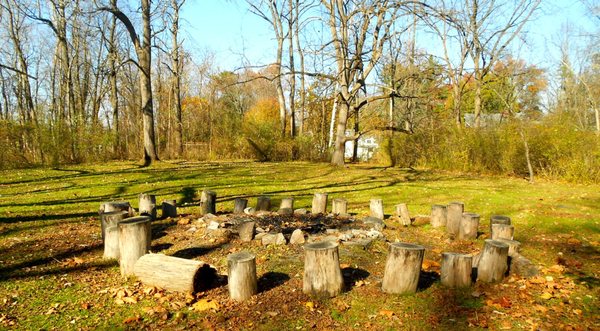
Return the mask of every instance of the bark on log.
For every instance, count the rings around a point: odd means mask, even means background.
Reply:
[[[243,214],[244,212],[244,210],[247,206],[248,200],[246,199],[240,198],[236,198],[234,201],[234,208],[233,213],[236,214]]]
[[[458,235],[460,224],[464,210],[464,204],[461,202],[451,202],[447,207],[447,223],[446,225],[447,233],[453,236]]]
[[[199,261],[186,259],[159,254],[147,254],[140,257],[136,262],[134,266],[134,273],[145,286],[155,286],[170,291],[193,293],[208,288],[216,278],[216,270],[206,263]]]
[[[395,205],[396,213],[399,217],[401,221],[401,224],[405,226],[410,226],[411,224],[411,220],[407,205],[404,203],[399,204]]]
[[[484,248],[481,254],[477,270],[477,280],[490,283],[502,280],[507,270],[508,254],[509,246],[506,244],[495,240],[487,239],[485,242]]]
[[[492,215],[490,218],[490,234],[492,231],[492,225],[495,224],[502,224],[511,225],[511,218],[507,216],[501,215]]]
[[[281,200],[280,209],[291,209],[293,212],[294,206],[294,198],[290,197],[288,198],[284,198]]]
[[[471,286],[472,281],[471,277],[472,269],[472,256],[467,254],[463,254],[447,252],[442,253],[441,274],[441,283],[446,286],[454,288],[467,287]]]
[[[156,205],[156,199],[155,195],[143,193],[139,195],[139,214],[142,216],[149,216],[154,220],[155,220],[157,216]]]
[[[337,198],[332,200],[332,213],[335,215],[347,215],[347,200],[345,199]]]
[[[332,241],[323,241],[321,242],[311,243],[304,245],[305,255],[303,286],[303,292],[316,297],[333,297],[341,293],[343,289],[343,279],[339,263],[338,244]]]
[[[385,216],[384,217],[384,212],[383,203],[382,199],[371,199],[370,202],[370,216],[373,217],[383,220]]]
[[[270,211],[271,207],[271,201],[270,197],[266,196],[261,196],[257,198],[257,206],[255,210],[258,211]]]
[[[499,241],[509,246],[508,255],[509,256],[511,257],[519,255],[521,243],[519,241],[504,239],[497,239],[497,241]]]
[[[119,241],[119,237],[118,224],[126,218],[128,214],[128,211],[115,211],[113,212],[103,213],[101,217],[102,231],[102,237],[104,244],[104,253],[103,257],[109,259],[119,259],[120,254]]]
[[[257,279],[256,272],[255,255],[247,252],[239,252],[237,253],[229,254],[227,258],[228,264],[228,286],[230,298],[236,301],[245,301],[257,293]]]
[[[458,239],[467,240],[472,240],[477,238],[478,228],[480,219],[480,215],[472,213],[463,213],[460,223],[458,237]]]
[[[217,193],[213,191],[207,190],[203,190],[201,194],[201,206],[202,214],[205,215],[210,213],[211,214],[216,214],[216,205]]]
[[[495,240],[504,239],[513,240],[514,234],[514,226],[506,224],[502,224],[496,223],[491,225],[491,239]]]
[[[382,286],[384,292],[397,294],[408,293],[416,293],[418,282],[425,249],[423,246],[407,243],[398,242],[389,244],[389,251],[386,263]]]
[[[150,216],[139,216],[126,219],[122,221],[118,224],[119,232],[120,262],[120,270],[122,276],[128,276],[134,274],[134,265],[138,259],[149,251],[151,243],[151,222],[152,220]]]
[[[101,204],[99,210],[99,214],[107,213],[117,211],[127,211],[128,213],[128,217],[132,217],[135,215],[135,211],[131,206],[129,202],[125,201],[115,201],[111,202],[106,202]]]
[[[438,227],[446,226],[447,220],[447,207],[444,205],[433,205],[432,208],[430,221],[432,226],[433,227],[437,228]]]
[[[328,197],[328,193],[315,193],[313,197],[312,204],[312,213],[314,214],[318,214],[320,213],[325,214],[327,210]]]
[[[244,242],[248,242],[253,240],[254,239],[255,229],[255,222],[253,221],[242,222],[238,227],[238,232],[240,239]]]
[[[173,218],[177,217],[177,205],[176,200],[164,200],[162,203],[162,217],[165,218],[169,217]]]

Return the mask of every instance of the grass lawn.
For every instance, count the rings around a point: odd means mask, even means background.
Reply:
[[[354,165],[341,169],[315,163],[191,162],[161,162],[147,169],[130,162],[69,166],[58,168],[0,171],[0,329],[253,329],[275,330],[330,329],[461,329],[472,328],[546,330],[600,330],[600,186],[541,181],[531,185],[522,179],[463,175],[362,165]],[[213,237],[199,223],[199,192],[205,188],[218,192],[217,209],[219,214],[232,212],[234,198],[247,197],[251,206],[259,195],[271,195],[274,211],[283,197],[295,197],[294,207],[310,207],[313,192],[328,192],[330,198],[343,197],[357,220],[368,215],[370,198],[383,198],[386,214],[392,214],[394,204],[406,202],[412,216],[429,214],[431,205],[462,200],[466,210],[481,215],[480,231],[484,233],[475,241],[450,241],[442,228],[433,228],[420,216],[412,227],[403,228],[395,218],[388,220],[384,231],[387,241],[403,241],[425,245],[426,251],[422,274],[431,279],[413,295],[389,295],[380,291],[388,245],[382,239],[365,248],[340,245],[340,263],[344,267],[346,291],[333,299],[317,300],[302,294],[303,251],[301,247],[289,245],[263,247],[259,242],[243,243],[234,236]],[[226,254],[245,249],[256,254],[260,293],[247,302],[237,303],[228,300],[227,287],[222,282],[209,290],[194,295],[168,292],[146,287],[133,278],[123,279],[116,261],[103,260],[98,211],[101,202],[126,199],[136,208],[139,193],[156,194],[158,203],[165,199],[178,199],[178,211],[187,221],[168,219],[155,222],[152,251],[202,260],[215,266],[222,275],[227,271]],[[489,218],[493,213],[510,216],[515,226],[515,239],[522,243],[521,254],[540,267],[540,276],[526,279],[511,275],[499,284],[476,284],[468,290],[451,290],[440,285],[437,279],[441,251],[473,253],[481,250],[485,238],[489,236]],[[199,304],[212,303],[212,309],[202,310]]]

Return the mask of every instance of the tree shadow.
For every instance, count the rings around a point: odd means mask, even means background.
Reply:
[[[258,285],[258,289],[259,293],[262,292],[266,292],[277,287],[282,285],[291,279],[290,278],[289,275],[279,272],[266,272],[257,281]]]
[[[164,243],[160,244],[156,244],[151,246],[151,252],[158,252],[169,249],[169,248],[173,246],[173,244],[171,243]]]
[[[355,286],[356,282],[366,279],[370,274],[369,272],[363,269],[350,267],[345,268],[341,269],[344,281],[344,286],[345,292],[349,291]]]
[[[182,196],[179,202],[183,205],[184,204],[193,203],[194,200],[197,196],[196,190],[192,187],[183,187],[181,191]]]
[[[420,274],[418,283],[417,287],[417,291],[423,291],[427,289],[440,280],[440,276],[437,272],[433,271],[421,271]]]

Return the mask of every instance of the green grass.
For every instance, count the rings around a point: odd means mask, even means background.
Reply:
[[[231,212],[235,197],[246,197],[253,206],[257,195],[270,195],[275,209],[281,198],[293,196],[296,208],[310,206],[314,192],[328,192],[330,198],[347,198],[349,211],[360,216],[367,215],[371,198],[383,198],[386,214],[392,214],[394,204],[406,202],[412,215],[429,215],[431,205],[459,201],[464,202],[467,210],[481,215],[481,231],[487,232],[490,214],[510,215],[516,228],[515,239],[523,243],[522,254],[546,269],[555,264],[560,251],[563,257],[583,262],[581,266],[567,270],[561,277],[574,282],[572,305],[581,310],[586,323],[598,323],[600,215],[600,186],[543,181],[532,184],[517,178],[488,177],[361,165],[338,168],[316,163],[192,162],[161,162],[146,169],[130,162],[115,162],[106,164],[67,166],[56,169],[31,169],[0,172],[0,298],[0,329],[14,327],[25,329],[129,328],[136,325],[168,329],[180,324],[202,328],[235,325],[242,329],[298,329],[317,327],[348,329],[370,327],[377,329],[428,329],[433,323],[441,328],[462,328],[468,326],[474,312],[486,318],[489,325],[497,328],[503,315],[487,312],[485,298],[475,298],[466,293],[450,292],[436,284],[412,296],[392,296],[380,294],[377,285],[387,252],[386,243],[378,242],[367,250],[343,248],[340,253],[341,262],[369,271],[365,286],[353,288],[337,298],[349,303],[349,308],[341,308],[332,300],[319,301],[320,313],[306,310],[301,292],[302,270],[302,248],[246,246],[260,257],[258,273],[272,272],[289,275],[289,280],[283,285],[270,291],[285,297],[286,293],[277,292],[294,290],[276,316],[265,317],[255,312],[263,307],[257,303],[236,306],[226,303],[226,286],[208,293],[224,301],[223,313],[192,312],[185,303],[179,307],[170,303],[186,301],[183,297],[174,295],[171,302],[159,302],[151,296],[143,295],[138,303],[118,305],[106,291],[139,284],[121,279],[115,262],[103,262],[97,210],[101,202],[126,199],[136,208],[139,193],[156,194],[159,205],[164,198],[192,203],[178,208],[180,214],[197,214],[199,193],[204,188],[218,192],[218,212]],[[472,245],[460,246],[445,242],[443,231],[424,225],[405,229],[392,222],[385,234],[389,240],[417,241],[430,248],[476,250],[483,245],[483,238],[477,239]],[[201,237],[191,240],[182,226],[166,222],[167,232],[178,229],[177,235],[156,241],[176,245],[163,251],[168,254],[179,248],[178,239],[200,244]],[[237,243],[229,243],[212,249],[201,257],[223,270],[226,266],[226,254]],[[170,313],[166,320],[144,314],[143,308],[163,304]],[[505,289],[495,286],[482,288],[492,297],[502,296]],[[571,323],[584,323],[565,308],[566,313],[557,317]],[[237,323],[232,311],[242,309],[247,319]],[[426,258],[439,261],[439,254],[428,249]],[[124,319],[139,316],[138,324],[123,324]],[[395,317],[382,317],[381,310],[394,310]],[[534,300],[542,289],[537,289],[532,299],[514,298],[515,302]],[[186,313],[184,321],[174,321],[176,312]],[[542,329],[547,322],[541,315],[535,321]],[[440,302],[455,306],[457,311],[438,306]],[[553,299],[544,303],[560,306],[561,300]],[[255,300],[270,301],[267,293]],[[80,257],[84,263],[65,263]],[[58,304],[58,312],[45,314]],[[90,303],[92,308],[82,309],[84,303]],[[512,312],[502,311],[509,317]]]

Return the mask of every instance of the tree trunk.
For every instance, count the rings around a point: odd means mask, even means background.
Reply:
[[[172,88],[173,94],[176,122],[175,127],[175,142],[177,155],[180,159],[183,155],[183,125],[182,116],[181,93],[181,76],[180,78],[181,70],[178,36],[179,24],[179,12],[181,5],[179,5],[177,0],[172,0],[171,5],[173,9],[171,32],[172,42],[172,54],[171,58],[172,62],[173,86]]]
[[[134,266],[138,259],[149,252],[151,244],[151,223],[152,219],[148,216],[139,216],[126,219],[118,224],[119,234],[120,267],[121,275],[126,276],[132,275],[134,272]]]
[[[479,262],[477,270],[477,280],[490,283],[502,280],[508,267],[507,262],[509,246],[499,241],[487,239],[482,253]]]
[[[284,198],[281,200],[280,209],[292,209],[293,212],[294,206],[294,198],[290,198],[292,197],[288,198]]]
[[[381,199],[371,199],[370,202],[370,216],[373,217],[383,220],[385,217],[384,213],[383,200]]]
[[[251,221],[245,221],[238,226],[238,234],[240,238],[241,241],[245,242],[249,242],[253,240],[254,239],[255,229],[255,222]]]
[[[155,195],[143,193],[139,195],[139,214],[142,215],[150,216],[153,220],[155,220],[157,216],[156,205],[156,199]]]
[[[472,281],[471,277],[472,271],[472,256],[467,254],[445,252],[442,253],[441,274],[441,283],[445,286],[455,288],[467,287],[471,286]]]
[[[257,293],[257,283],[255,255],[246,252],[239,252],[237,253],[229,254],[227,258],[228,266],[228,286],[230,298],[236,301],[245,301]]]
[[[271,201],[270,197],[266,196],[261,196],[257,198],[257,204],[256,211],[270,211],[271,207]]]
[[[169,217],[173,218],[177,217],[177,205],[176,200],[164,200],[162,203],[162,217],[165,218]]]
[[[493,223],[494,224],[502,224],[511,225],[511,218],[507,216],[501,215],[492,215],[490,218],[490,233],[491,235]]]
[[[154,124],[154,116],[153,101],[151,83],[151,68],[152,64],[151,57],[151,36],[152,38],[151,23],[150,0],[141,0],[142,17],[143,27],[143,42],[136,50],[140,71],[140,93],[142,109],[143,127],[144,165],[149,165],[154,161],[158,161],[158,155],[156,147],[156,142]]]
[[[343,289],[343,278],[339,264],[338,244],[331,241],[323,241],[321,242],[311,243],[304,245],[305,255],[303,286],[303,292],[312,296],[319,297],[333,297],[341,293]]]
[[[203,190],[201,194],[201,202],[202,214],[205,215],[210,213],[211,214],[216,214],[216,207],[217,193],[213,191],[207,190]]]
[[[521,243],[518,241],[506,239],[497,239],[497,241],[499,241],[509,246],[508,255],[509,257],[513,257],[519,254],[520,250]]]
[[[131,206],[129,202],[125,201],[113,201],[115,202],[110,202],[102,203],[100,206],[99,210],[99,214],[102,215],[103,213],[107,213],[117,211],[127,211],[128,213],[128,217],[133,217],[135,213],[134,209]]]
[[[320,214],[318,213],[325,214],[327,211],[328,197],[328,193],[315,193],[313,197],[312,204],[312,213],[315,214]]]
[[[447,225],[446,223],[447,233],[453,236],[458,235],[461,219],[462,221],[462,215],[464,211],[464,204],[461,202],[451,202],[447,207]]]
[[[107,259],[119,259],[120,255],[119,238],[119,233],[118,224],[126,218],[129,212],[123,211],[116,211],[102,214],[102,236],[104,244],[104,252],[103,257]]]
[[[248,200],[246,199],[240,198],[236,198],[234,201],[234,208],[233,213],[236,214],[243,214],[244,212],[244,210],[247,206]]]
[[[339,114],[337,122],[337,128],[335,137],[334,148],[331,161],[331,164],[337,166],[344,166],[345,162],[345,148],[346,138],[345,133],[347,125],[349,106],[346,102],[340,102],[339,107]]]
[[[389,244],[389,251],[386,263],[382,286],[382,290],[387,293],[399,294],[410,293],[415,293],[417,289],[421,267],[423,260],[425,248],[419,245],[398,242]]]
[[[347,215],[347,201],[346,199],[336,198],[338,199],[333,199],[332,204],[332,213],[335,215]]]
[[[404,203],[402,203],[395,206],[396,212],[401,221],[401,224],[405,226],[410,226],[412,222],[410,216],[407,205]]]
[[[495,223],[497,224],[492,224],[491,235],[491,239],[496,240],[502,239],[513,240],[514,232],[514,226],[506,224],[501,224]]]
[[[458,239],[465,240],[472,240],[477,238],[479,222],[480,220],[480,215],[472,213],[463,213],[459,226]]]
[[[444,205],[432,205],[431,218],[430,220],[432,227],[439,227],[446,226],[447,220],[447,207]]]
[[[216,270],[209,265],[201,261],[192,260],[169,256],[161,254],[145,254],[138,259],[134,266],[134,273],[145,286],[155,286],[170,291],[193,293],[207,289],[216,280]]]

